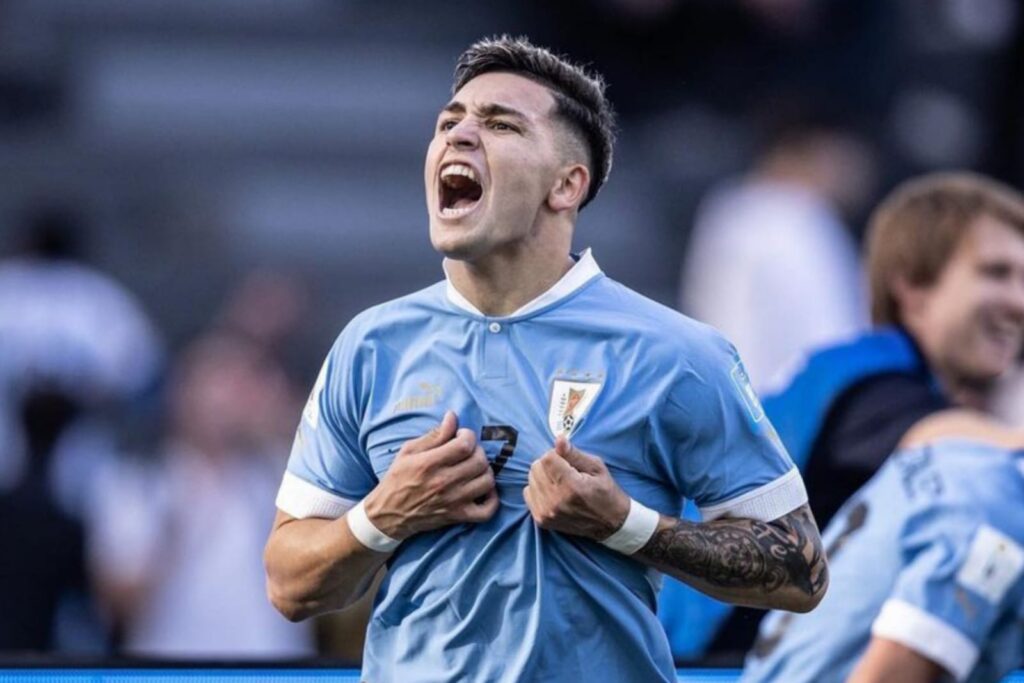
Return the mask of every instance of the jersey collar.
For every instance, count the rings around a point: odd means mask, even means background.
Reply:
[[[523,317],[564,299],[573,294],[602,272],[589,248],[581,254],[572,256],[576,261],[575,265],[557,282],[549,289],[511,314],[495,319],[503,319]],[[456,289],[448,275],[445,261],[446,294],[450,303],[462,310],[476,316],[492,318],[482,313],[465,297]]]

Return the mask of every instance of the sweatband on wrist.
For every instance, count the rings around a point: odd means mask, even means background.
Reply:
[[[659,513],[644,506],[635,500],[630,499],[630,508],[623,525],[613,534],[601,542],[603,545],[626,555],[631,555],[644,547],[656,531],[660,517]]]
[[[401,542],[380,531],[369,519],[365,510],[364,503],[361,501],[346,513],[346,519],[351,532],[361,544],[371,550],[384,553],[391,552],[397,548]]]

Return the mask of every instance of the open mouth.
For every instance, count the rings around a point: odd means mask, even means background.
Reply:
[[[440,212],[442,216],[452,218],[464,215],[473,210],[481,199],[483,190],[476,173],[469,165],[458,163],[452,163],[443,168],[440,175]]]

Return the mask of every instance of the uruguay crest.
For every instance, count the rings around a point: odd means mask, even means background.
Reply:
[[[549,408],[548,424],[552,434],[556,437],[562,435],[570,437],[578,426],[598,395],[602,386],[602,382],[565,380],[554,380]]]

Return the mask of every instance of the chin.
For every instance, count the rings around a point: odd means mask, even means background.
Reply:
[[[488,250],[487,240],[482,238],[478,225],[441,224],[431,226],[431,242],[434,249],[448,258],[459,260],[472,260]]]
[[[432,245],[435,250],[442,255],[447,258],[459,260],[466,260],[472,257],[475,245],[472,240],[466,238],[467,236],[442,235],[431,239]]]

